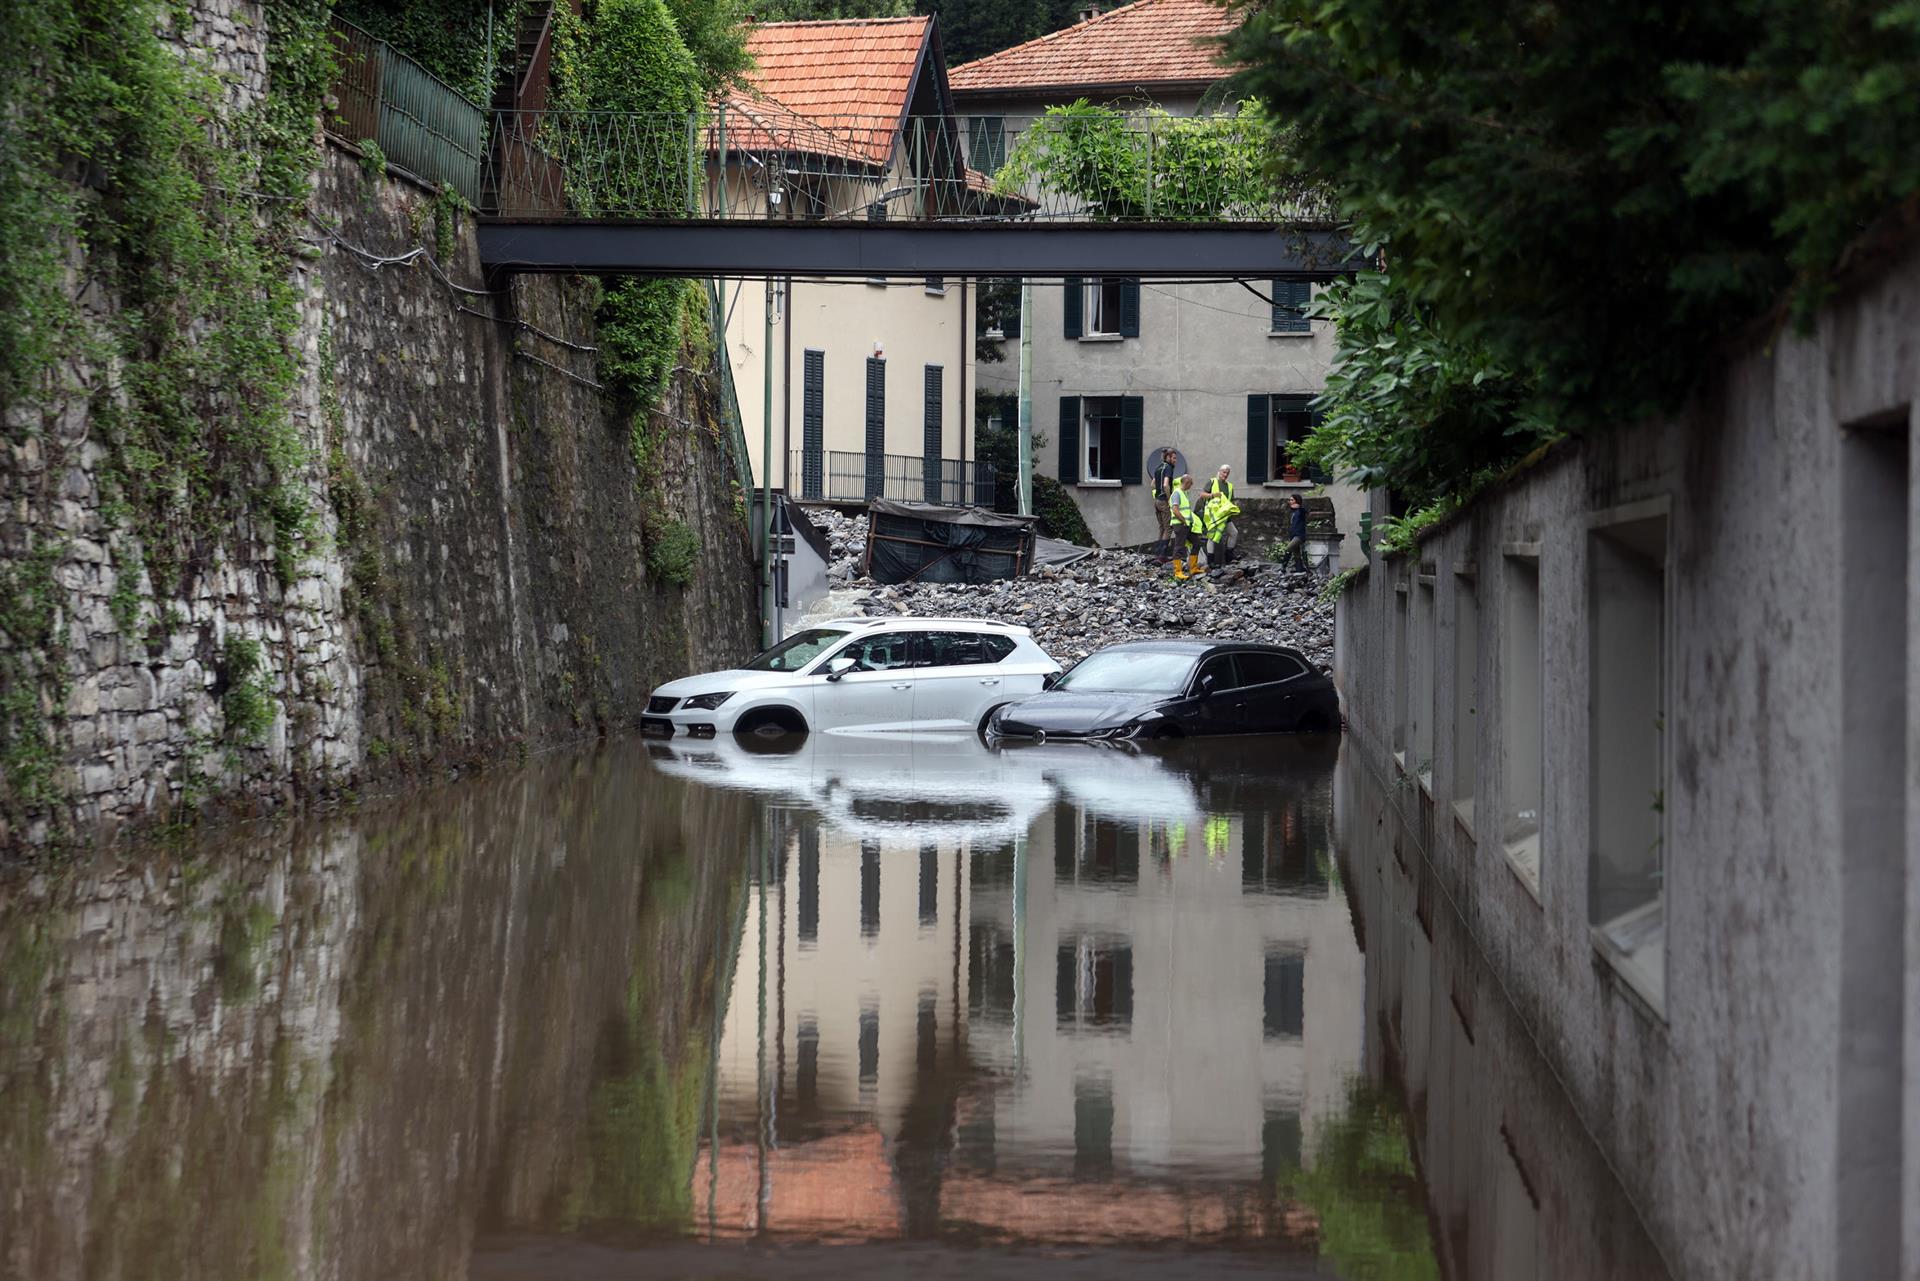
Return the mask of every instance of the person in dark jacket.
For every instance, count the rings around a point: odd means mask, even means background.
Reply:
[[[1304,551],[1304,545],[1307,533],[1307,511],[1298,494],[1289,495],[1289,538],[1279,563],[1284,569],[1290,565],[1302,572],[1307,572],[1309,568]]]

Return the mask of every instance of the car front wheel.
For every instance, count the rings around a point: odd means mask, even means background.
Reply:
[[[977,734],[983,738],[987,736],[990,724],[997,713],[1010,704],[1004,702],[990,707],[981,718],[976,727]]]
[[[768,708],[747,713],[734,728],[736,736],[768,740],[790,735],[802,735],[808,733],[808,725],[799,713],[787,708]]]

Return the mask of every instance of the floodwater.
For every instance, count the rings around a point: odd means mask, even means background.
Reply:
[[[1144,754],[1066,745],[991,750],[964,736],[818,736],[783,754],[722,742],[624,743],[548,759],[341,815],[0,881],[0,1278],[471,1278],[477,1281],[692,1277],[1647,1277],[1661,1264],[1459,927],[1334,737],[1192,742]]]

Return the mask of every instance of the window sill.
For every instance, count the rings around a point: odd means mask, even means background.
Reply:
[[[1104,333],[1100,334],[1083,334],[1077,341],[1084,343],[1118,343],[1124,340],[1124,336],[1116,333]]]
[[[1642,1006],[1651,1017],[1664,1026],[1666,1019],[1664,1008],[1665,952],[1664,921],[1660,924],[1658,937],[1650,937],[1630,951],[1615,942],[1614,936],[1646,929],[1653,919],[1663,914],[1664,904],[1657,899],[1603,924],[1590,927],[1590,935],[1596,954],[1608,967],[1637,1004]]]
[[[1433,780],[1433,772],[1429,769],[1420,773],[1418,777],[1419,787],[1430,804],[1434,799]]]
[[[1085,489],[1117,489],[1121,487],[1123,482],[1117,479],[1089,479],[1076,482],[1076,488]]]
[[[1308,491],[1318,487],[1317,483],[1309,480],[1292,481],[1280,480],[1269,480],[1261,483],[1263,488],[1276,489],[1291,491]]]
[[[931,288],[927,288],[923,290],[927,296],[939,298],[943,298],[947,296],[948,291],[944,288],[937,289]]]
[[[1001,342],[1006,340],[1006,336],[1004,332],[996,328],[984,331],[980,336],[983,340],[997,342]]]
[[[1541,902],[1539,871],[1540,853],[1540,836],[1536,834],[1504,846],[1505,859],[1511,871],[1534,900],[1538,906]]]
[[[1270,329],[1267,333],[1268,339],[1281,340],[1292,340],[1311,339],[1315,336],[1312,330],[1305,330],[1283,331]]]
[[[1477,844],[1477,837],[1473,826],[1474,816],[1474,798],[1453,801],[1451,807],[1454,822],[1465,834],[1470,842]]]

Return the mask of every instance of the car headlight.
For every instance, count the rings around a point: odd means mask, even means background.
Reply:
[[[717,708],[732,697],[732,691],[697,695],[689,698],[682,705],[683,710],[712,710]]]
[[[1154,709],[1148,709],[1134,718],[1135,723],[1143,724],[1162,719],[1162,713]]]

